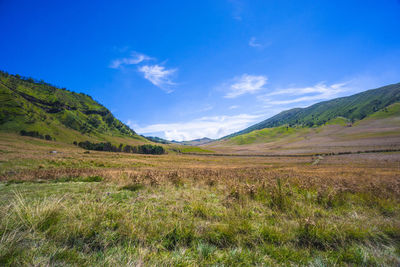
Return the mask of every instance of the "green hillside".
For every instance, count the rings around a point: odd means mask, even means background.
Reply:
[[[345,126],[351,123],[349,119],[339,116],[340,117],[333,118],[326,122],[325,125],[338,125]]]
[[[42,81],[37,81],[31,78],[25,78],[18,75],[11,75],[4,72],[0,72],[0,131],[6,132],[35,131],[43,135],[49,135],[59,141],[64,141],[68,142],[85,140],[102,141],[114,141],[123,139],[147,142],[145,138],[139,136],[131,129],[113,116],[109,110],[85,94],[72,92],[65,89],[61,89]]]
[[[368,119],[382,119],[386,118],[391,117],[397,114],[400,114],[400,103],[395,103],[382,109],[368,116]]]
[[[262,143],[275,141],[281,138],[291,136],[296,136],[296,134],[303,133],[307,132],[307,128],[297,127],[290,127],[286,125],[284,126],[280,126],[272,128],[267,128],[259,130],[252,131],[252,132],[232,137],[229,141],[229,143],[237,145],[251,144],[253,143],[264,142]]]
[[[359,137],[366,136],[382,136],[393,133],[387,132],[377,126],[373,126],[370,124],[374,121],[380,121],[385,126],[394,126],[400,123],[395,123],[400,116],[400,103],[395,103],[377,111],[358,121],[353,123],[348,119],[340,116],[332,119],[321,125],[311,127],[298,125],[290,126],[288,124],[280,126],[253,131],[235,136],[228,139],[224,140],[227,144],[234,145],[242,145],[274,142],[279,140],[283,140],[287,143],[297,140],[304,139],[305,135],[309,135],[309,140],[317,136],[316,134],[321,133],[330,126],[338,126],[340,127],[335,129],[350,129],[351,126],[352,129],[359,128],[361,133],[355,134]],[[366,133],[363,131],[374,129],[374,127],[378,127],[371,133]],[[326,134],[336,135],[338,133],[326,132]],[[364,128],[359,127],[371,125],[370,127]],[[346,135],[345,130],[341,134]],[[355,137],[354,134],[351,136]]]
[[[309,127],[322,125],[331,120],[340,117],[342,117],[352,122],[362,119],[392,104],[400,101],[400,83],[398,83],[370,90],[350,96],[338,98],[332,100],[321,102],[305,108],[297,108],[285,111],[282,112],[266,120],[235,133],[222,138],[223,139],[232,137],[258,130],[266,128],[271,128],[284,125],[297,126],[304,126]]]

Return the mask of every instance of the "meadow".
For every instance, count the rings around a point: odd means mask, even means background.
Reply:
[[[150,155],[89,151],[71,145],[8,134],[0,134],[0,266],[118,266],[122,265],[139,266],[211,266],[286,265],[333,266],[396,266],[400,263],[400,152],[358,154],[352,155],[285,157],[239,157],[181,154],[171,151],[165,155]]]

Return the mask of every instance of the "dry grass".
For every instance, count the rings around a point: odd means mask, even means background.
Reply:
[[[37,143],[31,144],[7,136],[0,139],[1,172],[0,195],[0,265],[129,265],[133,266],[152,265],[297,265],[344,265],[395,266],[400,264],[400,153],[337,156],[321,158],[314,166],[315,158],[212,157],[188,155],[169,155],[157,156],[94,152],[87,154],[75,147],[60,144],[57,154],[48,154],[50,148]]]

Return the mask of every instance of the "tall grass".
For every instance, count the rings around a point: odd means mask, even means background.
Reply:
[[[400,262],[400,171],[398,167],[398,153],[382,154],[327,156],[317,164],[312,165],[312,157],[291,158],[225,157],[182,155],[171,154],[164,156],[140,155],[98,152],[87,154],[77,148],[59,145],[57,154],[48,153],[49,147],[43,147],[0,136],[0,252],[0,266],[188,266],[245,266],[254,265],[279,266],[298,265],[319,266],[397,266]]]
[[[0,265],[207,265],[348,265],[395,265],[399,263],[399,223],[400,207],[396,190],[382,196],[375,192],[389,192],[384,188],[368,188],[356,186],[347,179],[340,182],[298,180],[296,174],[280,176],[262,169],[181,169],[144,170],[96,173],[103,176],[94,183],[90,178],[68,179],[58,183],[18,183],[0,186],[0,194],[5,197],[0,203]]]

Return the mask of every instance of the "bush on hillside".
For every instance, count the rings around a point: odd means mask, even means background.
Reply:
[[[53,140],[55,141],[56,139],[47,134],[45,135],[43,135],[36,131],[31,131],[21,130],[20,133],[21,136],[29,136],[31,137],[43,139],[51,141]]]
[[[136,146],[125,145],[121,144],[117,147],[109,142],[105,143],[104,142],[98,143],[93,143],[89,141],[83,141],[85,142],[81,142],[77,143],[78,146],[85,149],[90,150],[102,151],[115,152],[136,153],[143,154],[153,154],[160,155],[165,153],[165,149],[161,146],[148,144]],[[74,144],[76,143],[75,141]]]

